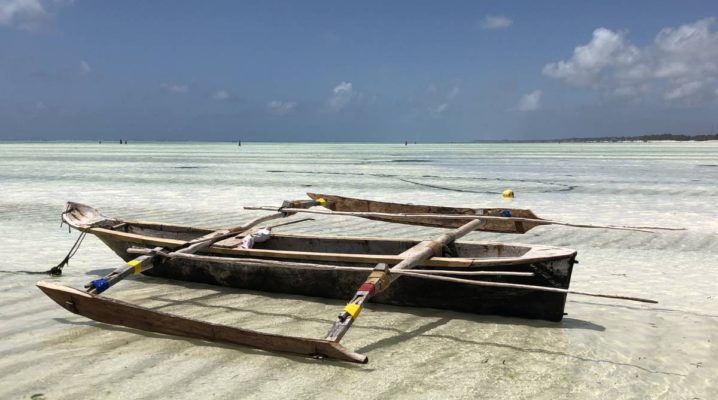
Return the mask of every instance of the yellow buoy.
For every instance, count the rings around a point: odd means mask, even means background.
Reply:
[[[319,198],[315,200],[315,201],[317,205],[326,207],[327,203],[328,203],[326,199],[322,198]]]
[[[505,189],[502,194],[503,198],[514,198],[514,192],[510,189]]]

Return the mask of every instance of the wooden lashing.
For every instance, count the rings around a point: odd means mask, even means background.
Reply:
[[[123,279],[133,274],[138,274],[151,268],[152,268],[152,263],[159,251],[164,249],[160,247],[156,247],[148,254],[139,256],[134,259],[129,261],[103,277],[85,284],[86,291],[91,294],[99,294],[110,288]]]
[[[338,316],[333,325],[325,337],[325,340],[336,342],[340,341],[360,314],[363,305],[378,293],[386,289],[395,280],[402,275],[391,275],[391,272],[415,267],[425,260],[434,256],[440,256],[443,247],[472,231],[479,229],[484,222],[480,220],[473,220],[463,225],[459,228],[445,233],[435,241],[423,241],[401,254],[405,258],[393,267],[389,268],[383,263],[377,264],[367,279],[359,288],[353,297]]]
[[[385,286],[389,284],[389,276],[386,272],[388,268],[387,264],[379,263],[372,271],[367,279],[359,288],[352,299],[348,303],[338,317],[330,330],[325,337],[325,340],[337,342],[341,340],[361,311],[364,304],[366,302],[377,293],[384,289]]]

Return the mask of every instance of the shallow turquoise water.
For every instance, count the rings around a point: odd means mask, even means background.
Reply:
[[[718,265],[718,143],[504,144],[325,144],[233,143],[38,143],[0,142],[0,259],[4,259],[0,299],[0,398],[25,398],[41,392],[48,398],[96,398],[96,384],[108,388],[102,397],[274,397],[291,393],[293,397],[348,397],[371,381],[372,391],[362,389],[363,397],[610,398],[712,398],[716,396],[718,314],[716,308]],[[536,228],[523,236],[475,233],[469,239],[537,243],[575,248],[580,254],[571,288],[654,298],[661,304],[649,305],[571,296],[567,305],[568,317],[560,324],[424,310],[376,306],[365,312],[343,343],[370,355],[369,366],[350,366],[325,363],[112,328],[67,313],[42,296],[32,284],[42,277],[17,272],[45,270],[60,260],[77,236],[59,228],[59,215],[67,199],[92,204],[109,215],[215,227],[233,226],[260,214],[241,209],[248,205],[279,205],[283,199],[300,199],[306,190],[391,201],[483,207],[505,205],[499,193],[509,187],[518,194],[510,206],[530,208],[541,217],[568,222],[606,224],[680,226],[688,230],[655,234],[549,226]],[[268,331],[321,337],[342,302],[234,291],[202,285],[178,285],[157,279],[143,278],[123,283],[111,295],[191,316]],[[440,230],[318,216],[315,222],[286,226],[282,231],[429,238]],[[59,282],[78,286],[119,262],[99,241],[89,237]]]

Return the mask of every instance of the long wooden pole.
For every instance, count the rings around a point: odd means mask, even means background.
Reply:
[[[629,296],[594,293],[551,287],[501,282],[480,281],[465,279],[444,279],[449,277],[443,275],[466,276],[509,276],[532,277],[536,275],[532,272],[500,271],[491,271],[424,270],[413,269],[409,270],[396,270],[392,269],[389,274],[400,275],[406,275],[426,279],[442,280],[479,286],[509,288],[554,292],[612,299],[634,301],[655,304],[659,302],[654,300]],[[252,258],[232,258],[228,257],[158,252],[159,256],[172,259],[177,258],[190,260],[229,263],[240,265],[270,268],[281,268],[307,270],[323,270],[349,272],[366,272],[368,268],[337,265],[302,262],[281,261]],[[151,254],[155,250],[140,248],[131,248],[127,251],[132,254]]]
[[[324,339],[338,343],[349,329],[360,313],[364,303],[371,299],[374,295],[386,289],[399,275],[390,276],[390,272],[412,268],[427,259],[440,254],[444,246],[471,232],[480,228],[486,222],[481,220],[473,220],[456,229],[445,233],[435,240],[431,241],[424,241],[414,246],[400,255],[405,258],[391,269],[384,263],[377,264],[367,279],[359,288],[353,297],[338,316]]]
[[[469,219],[491,221],[502,221],[525,222],[543,225],[556,225],[585,228],[623,230],[645,232],[651,232],[651,230],[661,230],[676,231],[685,230],[685,228],[652,227],[648,226],[642,227],[622,226],[581,224],[567,223],[556,221],[537,218],[527,218],[473,215],[439,214],[388,213],[378,212],[350,212],[284,208],[282,210],[289,212],[305,213],[325,215],[333,215],[363,217],[380,217],[433,218],[455,220],[465,220]],[[247,210],[275,211],[277,208],[267,207],[243,207]]]
[[[517,284],[501,282],[492,282],[472,280],[445,276],[427,274],[420,271],[413,271],[396,271],[393,273],[419,278],[452,282],[473,285],[477,286],[492,287],[510,288],[552,292],[587,296],[614,299],[633,301],[656,304],[658,301],[642,298],[619,295],[613,295],[585,292],[559,288],[521,284]]]

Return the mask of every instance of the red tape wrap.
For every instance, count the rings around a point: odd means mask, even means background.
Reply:
[[[369,292],[370,295],[373,294],[376,288],[374,284],[366,282],[360,286],[359,291],[364,291]]]

